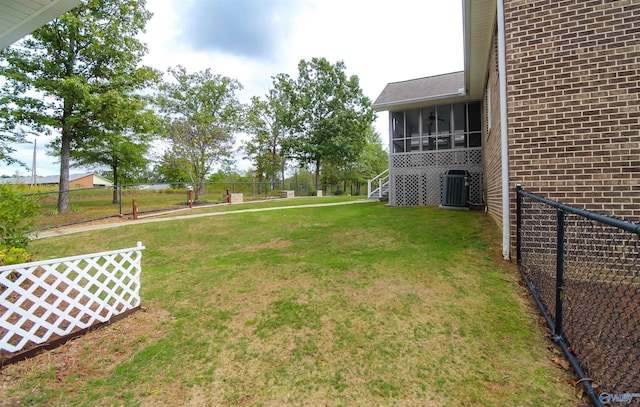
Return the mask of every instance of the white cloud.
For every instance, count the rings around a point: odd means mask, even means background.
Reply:
[[[315,57],[324,57],[331,61],[344,60],[349,75],[358,75],[363,92],[374,101],[387,83],[461,70],[463,69],[462,0],[397,0],[393,2],[378,0],[299,0],[295,1],[279,0],[273,17],[282,26],[264,46],[274,54],[266,58],[259,52],[222,52],[226,49],[214,41],[199,39],[197,48],[189,43],[189,35],[206,35],[217,31],[187,30],[194,22],[184,18],[190,14],[182,11],[188,5],[204,14],[217,8],[205,5],[215,1],[223,6],[250,6],[253,1],[211,0],[149,0],[147,6],[154,14],[142,39],[148,45],[149,53],[143,60],[145,64],[165,72],[169,66],[184,65],[190,73],[208,68],[214,73],[236,78],[245,88],[239,95],[244,103],[252,96],[263,96],[272,84],[271,77],[283,72],[296,77],[298,61]],[[43,156],[38,158],[38,174],[57,174],[59,169],[53,164],[54,158]],[[388,118],[386,112],[378,115],[375,127],[385,141],[387,136]],[[22,151],[15,157],[30,164],[32,155]],[[203,15],[198,22],[216,21],[213,17]],[[0,173],[12,175],[16,170],[1,168]],[[282,5],[296,5],[289,12],[283,12]],[[253,0],[254,4],[266,3],[270,0]],[[202,3],[201,8],[193,5],[197,3]]]

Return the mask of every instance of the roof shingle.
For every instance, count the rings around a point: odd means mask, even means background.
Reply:
[[[464,95],[464,71],[456,72],[392,83],[387,84],[372,106],[376,110],[388,110],[392,107],[410,103],[417,103],[433,99],[437,99],[448,96],[460,96]]]

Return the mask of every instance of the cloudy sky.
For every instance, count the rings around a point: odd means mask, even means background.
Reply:
[[[149,52],[142,62],[162,71],[179,64],[193,72],[210,68],[212,72],[237,79],[245,87],[238,97],[245,103],[253,96],[263,96],[271,86],[273,76],[284,72],[296,78],[298,61],[323,56],[333,63],[340,60],[345,62],[348,75],[357,75],[364,92],[373,102],[386,83],[463,70],[462,0],[187,0],[147,0],[147,7],[154,15],[141,39],[148,44]],[[37,175],[52,175],[60,173],[55,159],[44,154],[45,139],[38,139]],[[22,145],[14,156],[30,165],[32,161],[33,145]],[[375,127],[385,141],[387,136],[387,113],[379,113]],[[17,172],[30,176],[30,171],[7,165],[0,168],[0,174],[13,175]],[[239,169],[248,169],[249,163],[239,161]]]

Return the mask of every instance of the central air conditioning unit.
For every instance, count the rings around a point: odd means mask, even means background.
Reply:
[[[465,170],[448,170],[443,174],[441,194],[441,208],[445,208],[468,209],[469,186],[470,182],[470,173]]]

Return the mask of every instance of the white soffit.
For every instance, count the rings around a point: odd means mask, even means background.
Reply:
[[[464,14],[465,60],[465,86],[470,99],[481,99],[483,94],[487,75],[487,70],[492,39],[495,31],[496,17],[496,0],[464,0]]]
[[[81,4],[81,0],[0,0],[0,51],[14,42],[36,30],[50,21],[58,17],[73,8]]]

